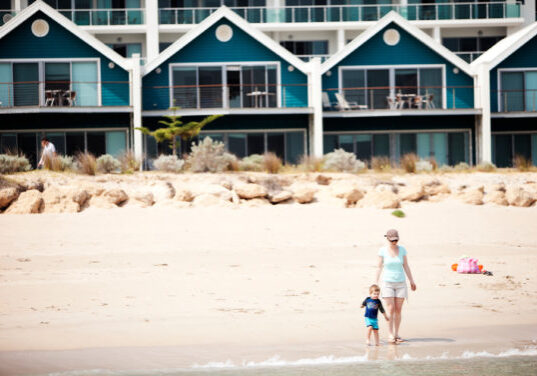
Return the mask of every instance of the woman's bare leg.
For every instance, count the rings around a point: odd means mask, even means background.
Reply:
[[[394,323],[395,309],[396,311],[395,304],[395,299],[397,298],[393,298],[389,297],[391,298],[384,298],[384,300],[386,307],[387,314],[389,317],[388,328],[390,336],[390,340],[395,338],[395,330],[394,332],[395,327]]]
[[[399,330],[402,318],[402,309],[405,298],[394,298],[394,314],[393,323],[394,327],[393,334],[395,338],[399,338]],[[390,316],[390,321],[392,321],[392,319]]]

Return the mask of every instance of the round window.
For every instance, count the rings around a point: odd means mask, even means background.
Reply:
[[[386,44],[390,46],[394,46],[398,44],[400,40],[400,35],[398,31],[394,29],[389,29],[385,31],[383,35],[383,39]]]
[[[43,37],[47,35],[49,31],[49,25],[46,21],[41,19],[37,19],[32,23],[31,28],[33,34],[38,37]]]
[[[233,35],[233,31],[231,27],[227,25],[221,25],[217,27],[216,32],[216,37],[219,41],[223,42],[227,42],[231,39]]]

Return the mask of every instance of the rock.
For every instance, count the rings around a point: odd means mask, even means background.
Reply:
[[[172,184],[171,183],[166,181],[167,182],[159,182],[152,187],[151,186],[151,191],[156,202],[163,201],[171,199],[175,196],[176,192],[176,191]]]
[[[218,184],[199,185],[197,192],[194,195],[196,196],[205,194],[209,194],[221,199],[225,201],[231,201],[232,197],[232,193],[228,190],[222,186]]]
[[[120,205],[127,201],[129,197],[128,196],[123,190],[118,188],[116,188],[112,189],[106,190],[102,196],[103,197],[109,202],[115,205]]]
[[[222,180],[221,182],[220,180],[220,185],[228,190],[231,190],[233,186],[231,182],[232,181],[226,180]]]
[[[400,200],[398,196],[394,192],[390,190],[376,191],[378,190],[372,190],[368,192],[360,202],[360,207],[366,207],[370,206],[375,207],[380,209],[399,208],[400,206]]]
[[[481,186],[480,187],[468,189],[469,190],[465,190],[459,194],[459,198],[465,203],[475,205],[483,205],[484,201],[483,202],[484,194],[484,188],[485,187]]]
[[[43,192],[44,188],[44,183],[40,179],[38,180],[32,180],[22,183],[22,186],[27,190],[36,190],[40,192]]]
[[[221,206],[230,206],[231,204],[229,200],[225,200],[211,194],[202,194],[195,197],[192,203],[192,205],[198,207]]]
[[[86,204],[90,198],[91,196],[88,191],[82,188],[74,188],[71,192],[71,197],[73,201],[79,204],[80,208],[83,208]]]
[[[498,205],[504,206],[508,206],[509,204],[507,200],[504,192],[499,190],[493,190],[495,191],[488,192],[485,196],[483,201],[486,203],[492,203]]]
[[[364,197],[364,195],[361,190],[351,183],[344,181],[339,181],[331,185],[331,191],[334,197],[345,199],[346,205],[349,206],[354,205],[358,201]]]
[[[399,193],[398,192],[398,187],[395,185],[390,183],[382,182],[375,185],[375,191],[380,192],[389,191],[395,194]]]
[[[243,199],[247,199],[262,198],[267,196],[267,189],[261,185],[252,183],[240,183],[235,185],[234,189],[238,196]]]
[[[489,187],[488,186],[487,192],[491,192],[495,191],[506,192],[505,184],[501,183],[499,184],[494,184]]]
[[[332,179],[331,177],[328,177],[324,175],[321,174],[317,176],[315,180],[319,185],[329,185]]]
[[[516,186],[514,187],[509,187],[506,192],[506,198],[509,204],[510,205],[520,207],[528,207],[532,205],[536,201],[536,197],[535,197],[521,187]]]
[[[6,188],[0,189],[0,209],[6,208],[7,207],[19,196],[19,192],[16,188],[10,187],[11,188]]]
[[[451,192],[450,188],[445,184],[441,183],[437,184],[431,185],[427,185],[427,184],[423,186],[425,194],[428,196],[432,196],[450,194]]]
[[[307,186],[302,186],[304,187],[298,187],[293,190],[293,197],[298,203],[302,204],[311,203],[314,199],[316,191],[316,190],[312,188]]]
[[[258,207],[263,206],[270,205],[270,203],[267,199],[263,198],[253,198],[255,199],[243,200],[244,206],[249,207]]]
[[[49,213],[76,213],[80,211],[80,205],[72,200],[72,196],[68,189],[62,189],[56,186],[50,186],[46,189],[45,189],[42,195],[43,203],[43,207],[42,212]]]
[[[102,196],[92,196],[89,201],[88,204],[89,207],[92,208],[108,209],[117,208],[117,205],[110,201],[108,198],[101,195]]]
[[[188,202],[192,202],[194,198],[194,196],[190,190],[182,188],[179,188],[176,192],[175,196],[175,200],[179,201]]]
[[[421,200],[426,194],[423,185],[417,183],[407,186],[403,187],[400,191],[400,194],[401,200],[406,201],[411,201],[416,202]]]
[[[152,192],[143,191],[139,191],[132,194],[131,197],[135,202],[134,203],[139,205],[143,207],[148,207],[153,206],[155,202],[154,197]]]
[[[24,192],[20,194],[16,201],[13,202],[6,211],[5,213],[10,214],[28,214],[39,213],[42,209],[43,205],[43,201],[42,194],[37,190],[33,189]]]
[[[294,196],[291,192],[284,190],[278,192],[272,193],[269,194],[268,197],[271,203],[275,204],[283,202],[289,200]]]

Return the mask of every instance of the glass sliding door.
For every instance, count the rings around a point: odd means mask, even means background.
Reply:
[[[227,66],[226,68],[228,99],[228,104],[230,108],[241,108],[241,73],[240,66]]]
[[[524,72],[502,72],[501,77],[500,106],[502,112],[517,111],[524,111]]]
[[[74,106],[96,106],[99,104],[98,95],[98,79],[97,62],[72,62],[72,95],[74,98]]]
[[[126,149],[126,132],[122,131],[113,131],[111,132],[106,132],[106,153],[112,155],[116,157],[120,156]]]
[[[173,85],[172,92],[172,100],[171,107],[188,108],[198,108],[197,67],[173,67],[172,76],[172,81]]]
[[[408,133],[401,133],[403,134],[399,134],[399,146],[398,144],[399,152],[399,157],[401,157],[407,154],[411,153],[416,154],[417,149],[416,134]]]
[[[14,106],[36,106],[40,104],[39,99],[39,70],[38,63],[13,63],[13,70],[14,94]]]
[[[301,158],[304,154],[304,132],[288,132],[285,134],[286,138],[286,162],[289,163],[295,164],[299,163]]]
[[[65,133],[63,132],[48,132],[47,131],[46,136],[49,140],[54,146],[58,155],[64,155],[66,154],[65,141]],[[40,152],[41,154],[41,149]]]
[[[468,162],[466,157],[467,145],[467,133],[456,132],[454,133],[448,133],[449,160],[449,164],[453,166],[458,164],[462,162]]]
[[[440,166],[448,164],[448,138],[446,133],[432,133],[433,143],[433,151],[435,160],[438,166]]]
[[[443,96],[442,69],[438,68],[419,68],[419,95],[425,97],[425,101],[429,103],[429,107],[442,108],[443,104]]]
[[[512,134],[501,135],[493,135],[494,160],[494,164],[498,167],[510,167],[512,162]]]
[[[13,78],[12,67],[11,63],[0,63],[0,107],[9,107],[13,106]]]
[[[338,142],[338,148],[340,148],[347,152],[351,153],[355,153],[354,146],[354,135],[339,135]]]
[[[418,78],[417,69],[395,69],[395,88],[396,94],[410,94],[417,95],[418,91]]]
[[[514,134],[514,157],[519,156],[523,157],[528,160],[531,160],[531,134]]]
[[[274,133],[270,132],[272,133],[267,133],[267,152],[271,152],[277,155],[280,159],[284,160],[285,154],[285,138],[283,133]]]
[[[199,89],[199,104],[200,108],[221,108],[223,103],[222,72],[222,67],[199,67],[198,75]]]
[[[370,161],[372,156],[372,135],[358,134],[355,139],[356,147],[356,151],[355,153],[358,160],[365,161]]]
[[[264,133],[250,133],[248,134],[247,135],[247,155],[258,154],[264,154],[265,150]]]
[[[45,63],[45,91],[50,90],[61,90],[65,91],[70,89],[70,80],[71,72],[70,63]]]
[[[366,100],[369,109],[384,109],[388,108],[388,98],[390,94],[390,87],[389,70],[367,70],[367,87],[368,87]]]
[[[86,149],[85,142],[85,136],[84,132],[67,132],[65,136],[66,140],[66,155],[74,156],[79,153],[84,153]]]
[[[389,157],[390,155],[390,135],[388,134],[377,134],[373,135],[373,155],[376,157]]]
[[[431,145],[431,134],[429,133],[418,133],[417,136],[417,154],[420,159],[428,159],[432,156]]]
[[[243,107],[255,108],[262,107],[276,107],[277,103],[276,70],[276,66],[270,66],[263,65],[261,66],[241,66],[242,86],[242,97]]]
[[[228,136],[228,148],[229,152],[235,155],[240,158],[246,157],[246,134],[240,133],[230,133]]]
[[[345,99],[350,102],[354,102],[360,105],[366,105],[366,97],[365,78],[366,70],[352,70],[342,70],[342,76],[343,94]]]
[[[32,166],[36,166],[38,158],[37,150],[38,146],[37,134],[32,132],[29,133],[19,133],[17,137],[18,152],[26,156]]]
[[[525,111],[529,111],[533,112],[537,111],[537,71],[532,71],[530,72],[525,72]]]

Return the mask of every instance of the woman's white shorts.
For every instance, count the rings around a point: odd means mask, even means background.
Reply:
[[[381,294],[383,298],[408,298],[408,293],[407,286],[406,282],[386,282],[386,281],[382,283]]]

